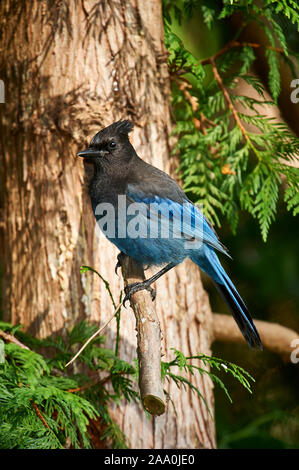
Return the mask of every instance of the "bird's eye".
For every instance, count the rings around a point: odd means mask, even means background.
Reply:
[[[114,141],[110,141],[108,145],[109,149],[114,149],[116,147],[116,143]]]

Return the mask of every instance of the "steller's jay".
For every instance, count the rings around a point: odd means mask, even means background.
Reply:
[[[190,201],[177,183],[165,173],[142,160],[135,151],[129,140],[128,134],[132,131],[134,124],[126,120],[116,122],[97,133],[92,139],[88,148],[78,154],[94,164],[94,173],[90,186],[90,194],[93,211],[98,223],[108,239],[120,249],[115,271],[121,264],[123,256],[128,255],[138,263],[149,266],[160,266],[166,264],[159,272],[145,281],[128,285],[125,290],[126,295],[124,301],[128,300],[133,293],[147,288],[153,292],[150,285],[165,273],[188,257],[210,276],[230,309],[234,318],[247,342],[252,347],[262,348],[261,340],[247,307],[220,263],[215,250],[227,254],[227,250],[221,243],[212,226],[199,209]]]

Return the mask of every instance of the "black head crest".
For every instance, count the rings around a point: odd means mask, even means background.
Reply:
[[[126,134],[130,133],[133,129],[134,127],[134,123],[128,120],[120,120],[116,122],[110,127],[114,127],[115,130],[120,133]]]
[[[95,134],[90,143],[90,146],[97,145],[95,144],[100,144],[103,138],[111,136],[112,137],[116,134],[121,134],[127,136],[129,132],[131,132],[132,131],[134,127],[134,123],[128,120],[120,120],[103,129],[96,134]]]

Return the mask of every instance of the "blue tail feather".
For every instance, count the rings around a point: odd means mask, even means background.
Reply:
[[[191,257],[192,261],[194,262],[213,279],[214,284],[228,306],[246,341],[250,347],[262,349],[262,343],[249,311],[234,285],[221,265],[219,260],[214,250],[209,247],[205,247],[203,252],[200,257],[198,254]]]

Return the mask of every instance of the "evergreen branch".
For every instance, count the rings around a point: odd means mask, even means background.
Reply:
[[[170,348],[175,352],[175,357],[172,361],[166,362],[162,362],[162,370],[161,368],[162,378],[171,379],[175,382],[178,388],[181,384],[185,390],[187,385],[191,390],[196,392],[203,399],[198,389],[185,377],[172,373],[171,368],[178,366],[180,371],[184,371],[194,375],[194,371],[196,371],[202,375],[208,375],[215,384],[221,387],[228,399],[232,403],[231,397],[223,381],[218,376],[211,372],[211,368],[215,367],[218,371],[221,370],[232,375],[237,380],[247,389],[250,394],[252,392],[249,380],[255,381],[249,373],[239,366],[228,361],[218,358],[201,354],[189,356],[185,356],[182,352],[175,349],[176,348]],[[209,369],[201,367],[193,363],[193,360],[202,361],[205,366],[209,366]],[[203,400],[209,412],[210,412],[207,402]]]
[[[299,16],[293,8],[289,8],[286,3],[277,2],[277,7],[267,0],[264,6],[257,6],[256,2],[242,0],[224,5],[219,14],[216,6],[200,5],[204,22],[210,28],[213,21],[230,17],[238,10],[242,17],[242,24],[232,40],[210,57],[200,60],[187,50],[181,40],[171,29],[173,15],[180,21],[190,20],[190,13],[197,4],[196,0],[186,0],[177,4],[177,12],[171,0],[164,0],[163,7],[165,22],[165,43],[169,53],[168,59],[172,89],[174,116],[176,123],[174,133],[180,135],[175,148],[180,155],[180,168],[184,189],[195,203],[201,204],[205,215],[215,224],[220,226],[219,214],[225,215],[235,234],[241,207],[258,220],[263,240],[267,238],[270,225],[276,216],[281,177],[286,177],[287,186],[283,186],[286,208],[295,215],[299,212],[298,181],[294,161],[298,159],[298,139],[290,131],[261,113],[261,107],[276,106],[281,89],[280,53],[294,76],[295,66],[289,56],[296,58],[296,53],[289,50],[289,41],[277,17],[277,12],[282,13],[292,22],[299,24]],[[261,80],[250,73],[258,49],[265,50],[265,58],[269,64],[268,83],[273,100],[265,100],[265,87]],[[239,40],[240,32],[250,22],[255,22],[264,29],[268,41],[267,45]],[[241,78],[260,95],[262,99],[231,93]],[[206,65],[211,65],[213,80],[206,76]],[[251,112],[247,114],[238,110],[238,106]],[[257,162],[252,161],[252,156],[257,158]]]
[[[189,102],[194,113],[198,110],[198,99],[194,96],[189,93],[187,89],[188,88],[192,88],[192,86],[188,80],[184,77],[180,77],[180,79],[173,75],[172,77],[175,82],[177,83],[179,88],[182,92],[187,101]]]
[[[262,160],[259,152],[253,144],[240,119],[237,111],[235,108],[228,92],[224,85],[217,68],[215,60],[211,57],[209,60],[212,67],[213,73],[216,80],[223,94],[229,108],[234,118],[236,123],[241,131],[244,137],[248,144],[255,154],[257,156],[258,160]]]
[[[76,360],[76,359],[82,352],[92,340],[102,332],[108,325],[117,314],[121,308],[122,304],[122,302],[120,302],[116,307],[112,315],[111,316],[102,327],[101,327],[86,341],[80,349],[75,355],[65,366],[66,367],[67,367]]]
[[[97,380],[97,376],[75,375],[69,377],[54,374],[54,367],[59,367],[61,351],[67,351],[74,342],[83,341],[94,327],[81,322],[69,332],[66,340],[57,338],[54,342],[49,339],[36,342],[36,345],[51,348],[51,359],[44,358],[33,351],[27,350],[13,343],[5,344],[5,363],[0,364],[0,447],[43,448],[63,448],[67,437],[74,447],[89,447],[88,429],[89,419],[96,419],[100,422],[99,439],[109,439],[115,449],[126,447],[125,437],[111,417],[108,409],[111,402],[119,404],[121,399],[140,401],[140,396],[135,389],[140,371],[127,362],[117,358],[111,350],[93,344],[85,353],[84,360],[91,370],[101,370],[107,372],[101,380]],[[231,402],[228,390],[221,379],[206,368],[193,364],[193,360],[200,360],[205,365],[230,373],[250,391],[249,375],[242,369],[221,359],[201,355],[185,357],[180,351],[175,350],[175,360],[161,364],[161,377],[173,382],[184,390],[189,389],[196,393],[208,408],[208,404],[198,388],[187,378],[170,370],[174,365],[192,376],[196,373],[208,374],[213,382],[221,387]],[[1,326],[11,332],[14,328],[2,322]],[[104,385],[111,380],[113,393]],[[28,344],[34,344],[33,339],[27,336]],[[53,348],[59,353],[53,356]],[[78,430],[82,439],[78,441]]]
[[[211,61],[214,61],[227,52],[229,49],[237,47],[244,47],[259,48],[264,47],[267,49],[278,52],[282,54],[286,54],[285,53],[284,49],[278,47],[270,46],[272,45],[265,46],[261,44],[250,42],[241,42],[234,40],[232,40],[216,53],[210,57],[205,59],[200,60],[201,65],[207,65],[211,64]]]
[[[45,419],[38,407],[36,403],[30,398],[30,402],[37,416],[42,423],[45,428],[49,430],[54,438],[58,444],[59,449],[60,448],[64,448],[63,447],[60,442],[60,441],[56,435],[56,434],[51,428]],[[9,335],[13,340],[11,339],[12,342],[16,344],[23,349],[25,349],[29,350],[29,348],[21,343],[17,344],[19,343],[13,336]],[[18,383],[18,387],[22,387],[22,384],[20,380]]]
[[[43,416],[38,407],[31,399],[31,403],[36,413],[36,414],[46,428],[51,429],[50,427]]]

